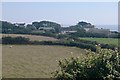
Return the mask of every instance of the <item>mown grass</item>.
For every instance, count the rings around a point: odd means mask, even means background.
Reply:
[[[108,44],[112,45],[117,46],[120,46],[120,45],[118,45],[118,39],[112,38],[80,38],[80,39],[92,41],[97,41],[99,43]]]
[[[79,56],[81,59],[86,56],[86,50],[81,49],[79,48],[73,47],[57,46],[51,46],[35,45],[3,45],[2,48],[2,76],[5,78],[49,78],[53,75],[51,73],[59,69],[57,60],[58,62],[60,59],[69,58],[71,57],[71,53],[72,53],[74,57]]]

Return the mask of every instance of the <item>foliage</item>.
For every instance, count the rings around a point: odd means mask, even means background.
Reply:
[[[36,29],[33,25],[29,24],[27,24],[26,28],[32,30],[32,31]]]
[[[48,21],[32,22],[32,24],[29,24],[25,27],[16,26],[16,25],[6,21],[0,21],[0,32],[7,34],[37,34],[41,35],[44,34],[48,36],[54,35],[57,35],[57,37],[61,37],[57,34],[61,32],[61,25],[57,23]],[[89,28],[87,27],[91,28],[89,27],[93,28],[95,26],[90,24],[91,23],[83,22],[84,21],[80,22],[76,25],[68,27],[70,28],[68,29],[70,29],[74,31],[74,30],[78,32],[68,34],[68,36],[75,37],[95,37],[104,38],[108,37],[108,35],[106,35],[99,33],[93,33],[87,32],[83,29],[86,27]],[[119,38],[119,33],[117,32],[115,32],[111,34],[110,33],[109,37],[115,38]],[[40,27],[43,28],[47,27],[49,29],[42,30],[46,32],[44,33],[38,33],[41,31],[39,29]],[[36,31],[39,30],[39,32],[37,33],[33,33],[33,31]],[[49,34],[50,32],[50,35]],[[65,35],[66,37],[66,34]]]
[[[93,27],[95,26],[90,23],[86,23],[88,22],[80,21],[82,22],[78,22],[77,25],[71,26],[72,27],[78,27],[81,28],[79,27],[84,28],[95,28]]]
[[[0,21],[2,24],[2,33],[11,34],[27,34],[31,32],[31,29],[27,29],[22,27],[15,26],[15,25],[9,22],[3,21],[2,22]]]
[[[115,50],[116,46],[114,46],[112,45],[99,43],[95,41],[91,41],[80,39],[75,38],[71,37],[69,37],[66,39],[61,39],[57,41],[23,41],[24,37],[21,37],[20,39],[13,37],[14,38],[10,37],[7,38],[8,37],[6,37],[4,38],[2,38],[2,42],[4,42],[1,44],[20,44],[18,43],[27,44],[44,45],[56,45],[69,46],[74,47],[72,46],[84,49],[90,49],[92,51],[96,52],[96,45],[100,45],[101,48],[105,48]],[[54,37],[56,36],[51,34],[47,34],[43,33],[45,34],[36,34],[34,35],[39,35],[48,36],[48,35],[52,37]],[[61,36],[63,36],[62,34]],[[66,37],[65,35],[64,37]],[[21,39],[21,43],[20,41]]]
[[[82,40],[74,38],[74,39],[71,38],[66,40],[62,39],[57,41],[29,41],[29,39],[22,37],[17,38],[19,37],[14,38],[16,37],[3,37],[2,40],[2,44],[20,44],[20,43],[24,44],[28,44],[43,45],[56,45],[69,46],[74,47],[72,46],[84,49],[89,49],[87,50],[91,49],[89,50],[96,52],[96,45],[99,45],[99,43],[95,42],[97,41],[92,41]],[[101,48],[105,48],[115,50],[115,46],[110,45],[106,44],[101,44],[100,43]]]
[[[82,28],[77,28],[77,32],[69,34],[70,36],[79,37],[85,37],[86,35],[86,31]]]
[[[9,34],[35,34],[31,32],[34,30],[39,29],[39,27],[45,27],[43,26],[47,27],[51,27],[54,29],[50,30],[48,30],[45,32],[49,37],[49,32],[51,37],[52,34],[59,33],[60,31],[60,26],[61,28],[60,24],[55,23],[53,22],[45,21],[37,22],[33,22],[31,26],[29,23],[26,27],[22,27],[16,26],[16,25],[6,21],[0,21],[0,30],[2,30],[2,33]]]
[[[82,27],[89,28],[94,28],[94,27],[91,23],[87,23],[87,22],[82,21],[80,22],[76,25],[81,25]]]
[[[2,44],[28,44],[30,42],[28,38],[20,37],[3,37],[2,40]]]
[[[0,21],[0,33],[2,33],[2,21]]]
[[[29,44],[42,45],[56,45],[69,46],[74,47],[72,46],[84,49],[90,49],[90,50],[95,52],[96,50],[96,46],[94,46],[94,45],[81,42],[79,42],[67,40],[53,41],[31,41],[27,38],[21,37],[3,37],[2,40],[2,44]]]
[[[101,38],[101,39],[104,39],[100,41],[102,41],[105,39],[106,39],[106,43],[101,43],[95,40],[94,39],[99,39],[100,39],[100,38],[94,38],[91,40],[86,40],[88,39],[92,39],[93,38],[88,38],[79,38],[81,39],[75,38],[71,38],[74,39],[75,42],[83,43],[89,45],[95,46],[98,45],[102,48],[110,49],[115,50],[115,48],[119,47],[118,48],[120,47],[118,46],[114,46],[116,45],[107,44],[107,39],[109,38]],[[113,39],[114,42],[116,43],[118,43],[116,44],[118,45],[118,44],[119,43],[114,41],[117,41]]]
[[[97,53],[97,55],[93,54],[91,53],[93,52],[89,52],[89,53],[88,57],[84,58],[84,60],[80,60],[79,58],[73,58],[72,56],[72,58],[59,61],[60,70],[55,72],[55,76],[53,76],[59,80],[82,80],[80,79],[84,80],[85,79],[90,80],[94,79],[107,80],[119,80],[120,78],[120,54],[117,50],[115,51],[110,50],[106,49],[102,49],[98,48]]]
[[[59,33],[60,31],[60,26],[61,28],[60,24],[54,22],[46,21],[43,21],[39,22],[32,22],[32,26],[33,25],[37,28],[35,29],[39,29],[41,27],[53,27],[54,28],[56,33]]]
[[[58,40],[59,39],[65,39],[69,37],[69,35],[61,34],[60,34],[56,36]]]

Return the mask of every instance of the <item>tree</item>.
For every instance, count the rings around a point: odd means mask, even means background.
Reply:
[[[26,28],[28,29],[35,30],[36,29],[33,25],[29,24],[27,24]]]
[[[43,21],[39,22],[32,22],[32,26],[33,25],[37,28],[35,29],[39,29],[41,27],[52,27],[55,31],[55,33],[59,33],[60,31],[61,25],[57,23],[48,21]]]
[[[37,28],[35,29],[39,29],[40,25],[39,26],[39,22],[32,22],[32,26],[33,25]]]

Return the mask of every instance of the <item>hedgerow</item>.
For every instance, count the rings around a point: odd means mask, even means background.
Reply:
[[[28,44],[30,42],[29,39],[30,38],[18,37],[3,37],[2,40],[2,44]]]
[[[69,40],[71,39],[65,40],[51,41],[30,41],[29,38],[21,37],[3,37],[2,40],[2,44],[27,44],[42,45],[58,45],[67,46],[76,47],[84,49],[89,49],[87,50],[91,49],[89,50],[96,52],[96,45],[99,45],[99,43],[98,43],[94,41],[89,41],[76,39],[72,39],[75,41]],[[101,48],[105,48],[114,50],[115,48],[116,47],[111,45],[105,44],[101,44],[100,43]]]

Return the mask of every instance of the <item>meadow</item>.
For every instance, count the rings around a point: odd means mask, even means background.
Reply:
[[[1,45],[0,46],[2,46],[2,77],[7,78],[49,78],[54,75],[50,73],[54,72],[59,69],[61,68],[59,67],[58,66],[58,61],[66,58],[70,58],[71,56],[78,57],[79,55],[80,59],[83,59],[87,54],[85,53],[89,52],[87,50],[74,47],[60,46],[51,45],[53,46],[47,45]],[[56,41],[57,39],[49,37],[39,36],[33,35],[29,35],[11,34],[2,34],[1,37],[12,36],[10,37],[15,37],[19,36],[28,38],[32,41]],[[118,46],[118,39],[108,38],[79,38],[85,40],[96,41],[100,43],[109,44],[110,44]]]
[[[91,41],[95,41],[99,43],[108,44],[116,46],[120,46],[118,44],[118,39],[112,38],[81,38],[79,39]]]
[[[0,45],[0,80],[2,77],[2,45]]]
[[[72,56],[79,56],[81,60],[86,54],[86,50],[74,47],[57,46],[51,46],[35,45],[2,45],[2,76],[5,78],[49,78],[53,75],[51,73],[60,68],[58,66],[58,61],[65,58],[70,58]]]

